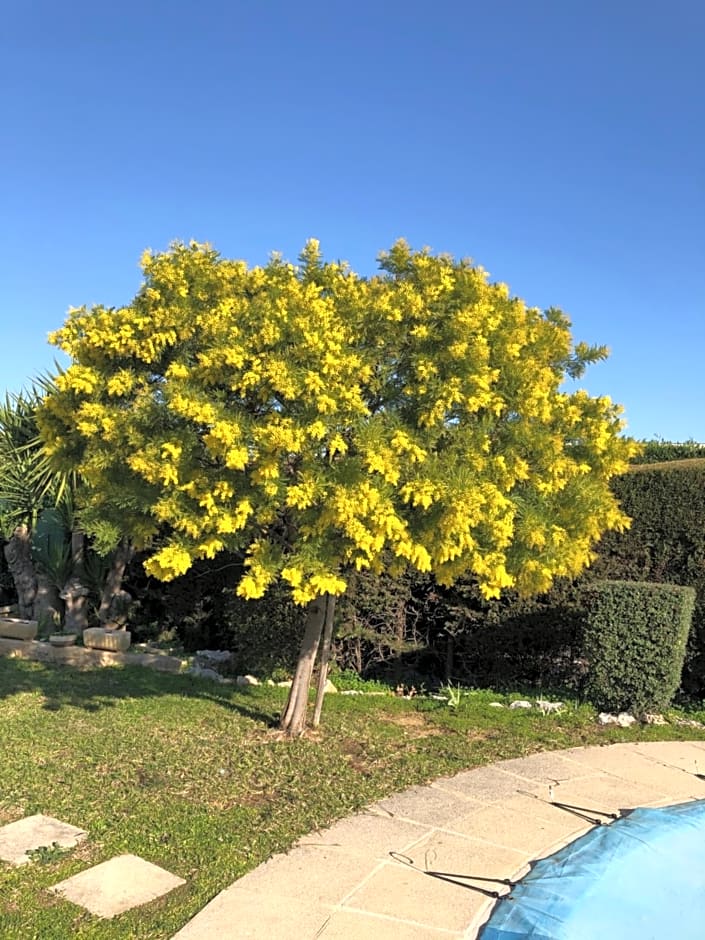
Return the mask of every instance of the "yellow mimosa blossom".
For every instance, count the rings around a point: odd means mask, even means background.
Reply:
[[[557,575],[576,575],[592,558],[592,547],[604,531],[629,524],[610,491],[609,479],[625,469],[635,445],[623,437],[620,410],[609,398],[562,390],[566,369],[575,374],[605,351],[574,344],[566,315],[530,307],[471,263],[412,249],[402,240],[380,256],[380,273],[358,277],[345,264],[324,262],[316,241],[310,241],[296,266],[276,256],[264,267],[222,258],[212,247],[193,242],[142,255],[144,281],[130,306],[74,308],[52,339],[73,360],[43,404],[39,418],[48,453],[57,465],[80,471],[86,483],[82,522],[88,532],[104,532],[103,521],[154,549],[144,566],[152,576],[167,579],[183,575],[195,561],[228,551],[241,553],[247,567],[237,591],[244,597],[258,598],[279,578],[299,605],[346,589],[345,570],[400,573],[408,566],[433,573],[442,584],[472,572],[486,598],[510,588],[529,593],[546,590]]]

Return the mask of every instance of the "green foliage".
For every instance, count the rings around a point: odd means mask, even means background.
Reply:
[[[586,575],[586,580],[603,579],[661,582],[692,586],[696,592],[696,601],[683,681],[684,691],[701,698],[705,692],[705,459],[691,459],[636,467],[612,481],[614,491],[623,509],[632,519],[631,527],[619,535],[612,533],[605,535],[598,547],[598,558]]]
[[[53,842],[48,846],[41,846],[36,849],[28,850],[26,854],[35,864],[48,865],[53,864],[65,857],[70,852],[70,848],[62,847],[57,842]]]
[[[463,682],[505,689],[525,685],[576,689],[580,679],[580,657],[584,617],[579,586],[569,579],[558,579],[549,593],[524,599],[515,592],[504,592],[500,599],[483,599],[472,580],[463,579],[448,590],[436,589],[434,611],[436,631],[429,630],[429,641],[437,648],[439,659],[446,648],[447,675]]]
[[[395,577],[385,574],[376,576],[369,572],[352,572],[348,578],[348,590],[338,603],[336,614],[337,627],[334,642],[334,656],[340,668],[353,670],[361,676],[385,676],[400,679],[399,665],[403,658],[414,660],[414,653],[428,646],[420,619],[420,608],[413,595],[413,587],[417,580],[424,584],[428,579],[420,575],[415,578],[408,572]]]
[[[60,589],[66,584],[72,572],[73,562],[71,551],[70,532],[66,528],[64,516],[58,508],[45,508],[39,515],[32,537],[32,556],[35,563],[49,579],[50,583]]]
[[[701,699],[705,694],[705,459],[688,459],[632,467],[629,471],[610,482],[623,510],[633,519],[629,530],[605,534],[598,545],[596,561],[576,580],[558,579],[548,593],[527,600],[506,591],[499,600],[484,600],[470,580],[462,579],[451,589],[437,591],[436,619],[454,639],[453,674],[463,681],[486,682],[503,687],[508,683],[542,682],[546,685],[575,687],[581,680],[581,654],[585,613],[582,594],[596,579],[661,582],[692,586],[697,593],[683,680],[683,691]],[[429,634],[430,643],[438,645],[441,633]]]
[[[293,674],[298,656],[300,639],[303,631],[304,612],[293,601],[289,592],[280,584],[273,584],[261,599],[247,601],[232,591],[226,592],[220,621],[215,626],[215,639],[219,647],[231,649],[233,653],[232,667],[240,674],[249,673],[262,677],[287,678]]]
[[[162,582],[146,575],[143,566],[144,554],[137,553],[129,566],[124,582],[126,588],[136,600],[131,615],[131,628],[137,641],[152,640],[164,633],[170,634],[189,652],[199,649],[230,648],[228,640],[228,622],[225,613],[228,595],[233,594],[242,572],[242,562],[235,556],[223,553],[216,559],[197,562],[187,574],[170,582]]]
[[[15,525],[24,524],[32,528],[42,508],[54,504],[59,493],[58,476],[50,467],[42,444],[38,436],[36,414],[40,399],[40,391],[33,389],[29,392],[16,394],[6,393],[5,400],[0,403],[0,523],[5,534],[9,534]]]
[[[16,602],[16,591],[14,581],[8,567],[4,552],[0,547],[0,605],[4,606]],[[0,536],[0,546],[2,541]]]
[[[60,466],[78,468],[87,484],[82,521],[101,549],[127,531],[136,545],[154,550],[144,564],[151,575],[166,580],[182,576],[194,563],[224,551],[243,553],[246,570],[237,587],[243,597],[260,598],[277,579],[287,584],[295,602],[304,605],[325,594],[343,594],[350,570],[398,573],[410,567],[449,583],[470,570],[485,596],[496,596],[507,586],[528,594],[548,589],[554,577],[576,575],[589,560],[592,546],[604,531],[625,523],[609,488],[609,479],[625,467],[635,448],[621,433],[620,409],[607,398],[560,390],[563,381],[606,355],[606,349],[573,342],[568,318],[554,307],[543,312],[524,303],[468,261],[411,249],[402,240],[380,256],[380,274],[361,278],[344,264],[325,262],[314,240],[307,243],[297,267],[275,256],[264,268],[222,258],[208,246],[175,244],[168,252],[143,257],[144,283],[129,307],[76,309],[52,339],[74,360],[45,401],[40,420],[46,446]]]
[[[662,440],[642,441],[641,445],[642,451],[632,460],[636,464],[647,464],[697,458],[705,458],[705,444],[691,439],[685,442],[671,442]]]
[[[588,663],[586,690],[589,699],[600,708],[615,712],[628,711],[639,715],[650,712],[660,712],[669,706],[679,685],[691,623],[696,592],[692,588],[646,582],[600,581],[593,584],[585,593],[587,616],[584,643],[584,650]]]

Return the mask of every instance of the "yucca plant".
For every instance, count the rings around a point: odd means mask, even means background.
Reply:
[[[68,567],[64,545],[67,531],[66,514],[72,512],[75,474],[58,471],[52,467],[38,432],[36,413],[43,395],[53,384],[49,377],[41,377],[29,391],[6,393],[4,401],[0,401],[0,522],[6,542],[4,551],[17,593],[20,615],[53,624],[60,618],[62,605],[59,596],[61,578]]]

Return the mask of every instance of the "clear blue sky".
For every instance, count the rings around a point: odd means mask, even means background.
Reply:
[[[260,263],[275,249],[294,259],[308,236],[319,237],[326,255],[349,260],[360,273],[373,273],[377,253],[402,235],[414,245],[471,257],[533,306],[559,306],[572,317],[575,338],[610,345],[611,360],[591,368],[582,383],[592,394],[607,394],[624,405],[631,435],[705,441],[705,9],[703,0],[494,0],[376,0],[213,0],[202,3],[122,0],[116,3],[19,0],[4,5],[0,30],[0,303],[4,385],[14,391],[54,360],[45,335],[62,324],[69,305],[127,303],[140,285],[138,260],[143,248],[165,249],[173,239],[209,241],[224,254]]]

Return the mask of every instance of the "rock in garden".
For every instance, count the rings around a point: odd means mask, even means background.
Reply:
[[[532,709],[532,703],[528,701],[524,700],[517,700],[510,703],[509,708],[512,709]]]
[[[668,723],[664,716],[660,714],[650,714],[648,713],[643,715],[643,719],[644,723],[651,725],[665,725]]]
[[[255,677],[251,675],[247,674],[248,675],[238,675],[235,681],[237,686],[243,687],[246,686],[255,686],[261,684],[259,680]]]
[[[230,662],[232,658],[232,652],[225,650],[209,650],[198,650],[195,654],[197,658],[201,659],[207,662],[216,663],[223,663]]]
[[[560,712],[564,707],[563,702],[552,702],[538,699],[535,706],[540,709],[544,715]]]
[[[498,708],[503,708],[505,707],[502,703],[498,702],[491,702],[490,704],[489,702],[489,707]]]
[[[617,723],[622,727],[628,727],[635,723],[636,723],[636,718],[629,713],[621,712],[617,717]]]
[[[187,673],[201,678],[205,678],[220,682],[224,681],[223,676],[215,670],[207,667],[202,667],[195,663],[187,670]]]
[[[601,724],[617,724],[623,727],[628,727],[636,722],[636,718],[628,713],[622,712],[617,715],[602,712],[598,715],[598,722]]]

